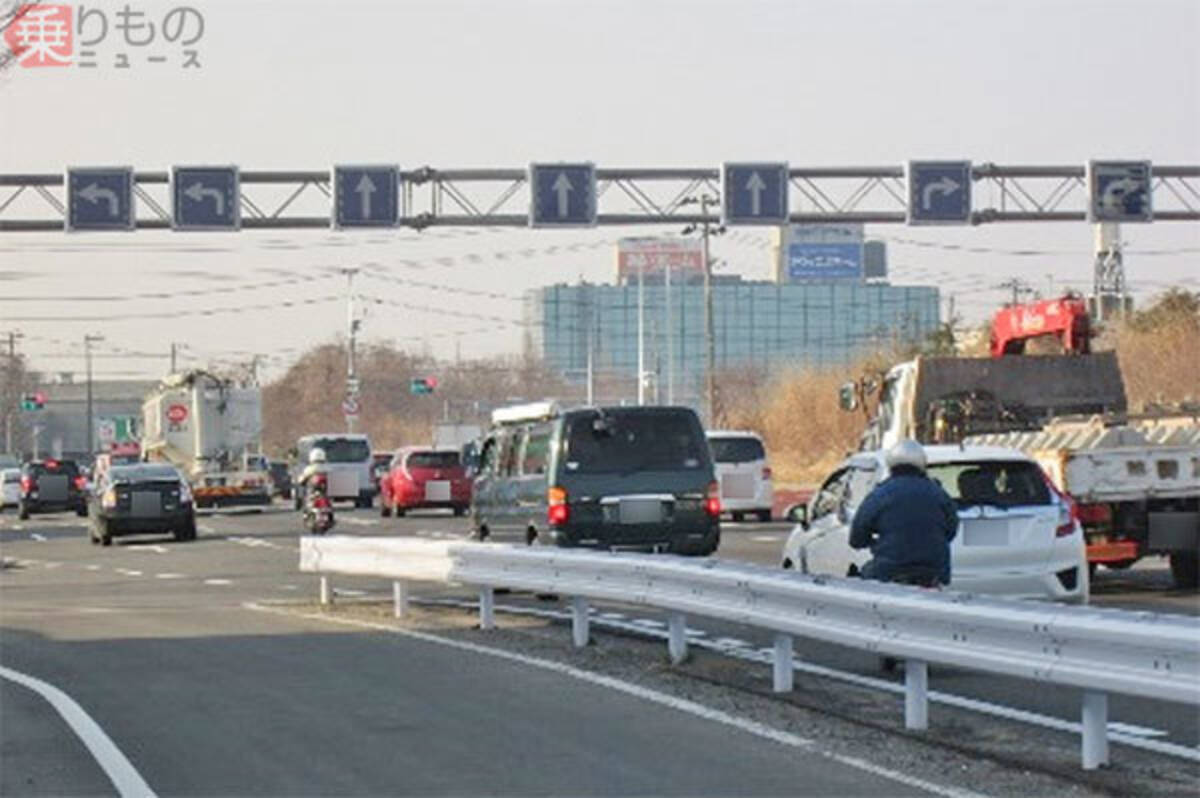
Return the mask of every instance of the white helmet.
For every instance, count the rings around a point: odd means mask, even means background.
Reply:
[[[324,450],[318,447],[311,450],[309,457],[309,463],[312,464],[325,463],[327,458]]]
[[[900,440],[886,452],[885,461],[890,470],[900,466],[907,466],[916,468],[923,472],[926,468],[927,460],[923,447],[917,442],[911,439]]]

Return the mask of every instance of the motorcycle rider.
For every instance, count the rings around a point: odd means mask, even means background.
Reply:
[[[310,451],[308,464],[301,473],[298,479],[298,486],[304,492],[307,502],[308,487],[313,478],[319,475],[327,475],[327,469],[326,465],[327,459],[325,451],[319,447],[315,447]]]
[[[950,542],[956,537],[959,522],[956,505],[938,482],[926,476],[926,457],[923,447],[914,440],[902,440],[889,449],[885,457],[890,473],[863,501],[852,520],[849,544],[854,549],[870,548],[873,557],[858,571],[862,578],[889,581],[910,576],[944,585],[950,582]]]

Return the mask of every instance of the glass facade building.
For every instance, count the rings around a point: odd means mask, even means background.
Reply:
[[[938,288],[930,286],[899,286],[865,282],[782,283],[720,280],[713,287],[716,368],[756,367],[820,368],[847,364],[865,352],[903,343],[920,342],[940,323]],[[526,296],[526,318],[534,355],[539,353],[549,367],[570,376],[586,371],[590,349],[595,370],[636,373],[638,356],[638,284],[634,281],[624,285],[562,284],[536,289]],[[669,356],[679,385],[703,379],[706,360],[703,285],[698,281],[669,287],[647,281],[644,301],[646,369],[663,377]]]

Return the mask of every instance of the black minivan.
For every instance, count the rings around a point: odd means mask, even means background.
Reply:
[[[710,555],[719,545],[719,488],[702,424],[691,408],[670,406],[592,407],[562,411],[547,403],[537,403],[524,416],[518,407],[494,413],[494,426],[483,442],[472,494],[472,519],[479,539],[516,537],[531,544],[656,551],[693,555]]]

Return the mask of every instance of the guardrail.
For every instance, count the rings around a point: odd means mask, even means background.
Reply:
[[[774,691],[787,692],[793,688],[793,636],[816,639],[905,660],[905,727],[919,731],[928,727],[928,663],[942,664],[1082,689],[1082,768],[1093,769],[1109,762],[1107,727],[1109,692],[1200,706],[1200,618],[1007,600],[856,580],[813,576],[720,560],[402,538],[329,537],[301,539],[300,570],[321,574],[321,603],[331,602],[328,574],[382,577],[394,582],[395,614],[403,615],[410,582],[458,583],[479,588],[481,628],[494,629],[494,589],[500,587],[569,596],[574,646],[582,647],[589,641],[588,600],[608,600],[657,608],[668,612],[668,653],[677,664],[687,655],[686,614],[695,614],[774,631]]]

